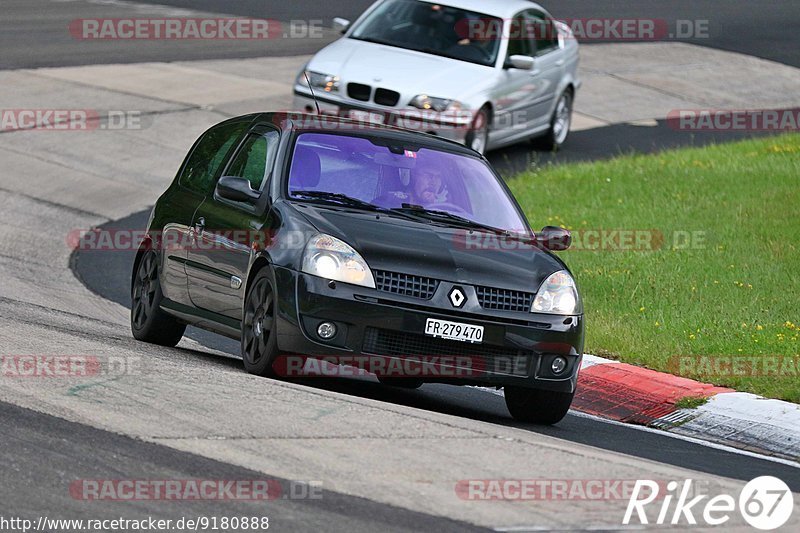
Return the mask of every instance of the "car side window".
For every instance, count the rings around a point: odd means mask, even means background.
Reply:
[[[199,193],[206,194],[211,190],[216,176],[228,153],[249,124],[245,122],[236,123],[224,124],[213,127],[203,135],[188,158],[179,180],[180,185]]]
[[[248,179],[253,190],[260,190],[270,170],[278,146],[279,134],[275,130],[262,133],[253,133],[249,134],[226,170],[225,175]]]
[[[535,51],[532,55],[536,56],[540,56],[550,52],[558,48],[559,46],[558,32],[553,19],[538,11],[528,11],[526,14],[529,26],[535,28],[532,45]]]
[[[510,28],[507,59],[514,55],[534,56],[535,50],[532,46],[532,39],[530,33],[527,20],[522,12],[512,19]]]

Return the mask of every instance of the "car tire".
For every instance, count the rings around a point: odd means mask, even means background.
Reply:
[[[569,88],[560,95],[550,121],[550,126],[547,132],[543,135],[533,139],[534,147],[547,151],[558,151],[566,141],[570,130],[573,107],[573,93]]]
[[[173,347],[179,343],[185,332],[186,326],[160,308],[163,298],[158,271],[158,261],[155,251],[149,250],[144,252],[140,259],[135,265],[135,271],[131,288],[131,330],[134,338],[140,341],[164,346]]]
[[[377,376],[380,383],[386,386],[408,389],[419,389],[423,384],[423,380],[409,378],[389,377]]]
[[[488,140],[490,116],[490,111],[488,106],[483,106],[476,114],[465,138],[465,145],[483,155],[486,153],[486,149],[488,144]]]
[[[574,392],[570,393],[535,389],[513,386],[507,386],[503,388],[507,407],[513,418],[518,421],[549,425],[557,423],[565,417],[573,400]]]
[[[277,377],[273,365],[278,354],[276,327],[277,311],[277,298],[276,285],[271,268],[265,267],[258,272],[249,287],[245,301],[242,324],[241,345],[241,351],[245,368],[248,373],[264,377]]]

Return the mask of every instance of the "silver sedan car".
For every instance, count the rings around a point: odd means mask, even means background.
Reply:
[[[333,22],[345,35],[315,55],[298,74],[294,89],[294,109],[313,113],[319,104],[320,113],[349,117],[360,121],[377,122],[434,134],[459,141],[480,152],[532,139],[547,149],[558,149],[568,137],[575,94],[580,85],[577,72],[579,46],[568,26],[553,19],[541,6],[527,0],[447,0],[435,3],[412,0],[378,0],[353,24],[342,18]]]

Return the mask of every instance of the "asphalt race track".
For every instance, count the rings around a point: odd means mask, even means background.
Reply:
[[[77,518],[90,515],[99,519],[121,517],[135,509],[129,501],[106,504],[99,510],[89,502],[73,499],[64,489],[65,479],[72,479],[71,474],[78,470],[91,479],[108,477],[110,471],[120,478],[155,479],[261,479],[263,474],[223,463],[64,420],[0,402],[0,424],[15,431],[3,431],[0,435],[0,455],[7,478],[13,472],[15,483],[3,483],[0,492],[5,513],[12,510],[19,516],[37,516],[46,508],[50,517]],[[465,523],[411,512],[359,498],[326,491],[321,499],[278,499],[269,506],[269,519],[274,523],[291,523],[308,530],[329,530],[331,523],[347,523],[347,529],[354,532],[427,530],[448,531],[471,531],[480,529]],[[263,502],[215,502],[201,501],[192,503],[192,513],[198,516],[257,516],[264,513]],[[154,501],[143,507],[136,503],[135,512],[176,520],[186,515],[186,509],[178,508],[173,501]],[[273,478],[287,488],[291,481]],[[25,449],[32,453],[18,453]]]

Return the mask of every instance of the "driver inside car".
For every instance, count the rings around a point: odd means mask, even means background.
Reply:
[[[443,174],[440,170],[429,167],[411,169],[409,184],[405,191],[392,191],[376,200],[379,205],[391,204],[398,207],[404,203],[422,206],[428,206],[447,202],[448,191],[443,179]]]
[[[411,174],[411,203],[424,206],[446,202],[448,190],[443,185],[443,178],[442,174],[439,170],[427,168],[413,170]]]
[[[498,32],[501,30],[486,20],[470,16],[466,16],[457,23],[458,30],[455,43],[448,49],[448,53],[452,54],[457,57],[464,57],[480,61],[493,57],[497,44]]]

